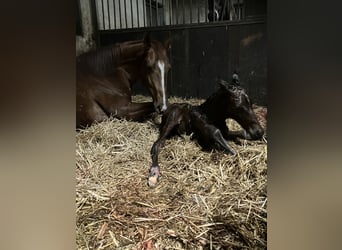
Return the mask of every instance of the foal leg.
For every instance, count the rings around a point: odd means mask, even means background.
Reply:
[[[241,130],[237,131],[230,131],[228,135],[228,138],[232,140],[237,141],[238,138],[249,140],[251,140],[252,139],[250,135],[244,130]]]
[[[161,127],[160,135],[158,139],[153,145],[150,152],[151,154],[152,161],[152,165],[150,169],[150,172],[148,180],[148,185],[151,187],[155,187],[160,177],[160,168],[158,162],[158,157],[162,147],[164,147],[166,139],[167,139],[173,130],[178,124],[177,122],[171,120],[170,122],[167,118],[166,123],[162,124],[162,129]]]
[[[221,130],[222,135],[225,140],[232,141],[237,144],[240,145],[241,145],[241,142],[237,139],[240,138],[245,139],[246,133],[244,130],[236,131],[229,131],[229,130],[225,122],[225,121],[215,125],[219,128],[220,132]]]
[[[230,146],[228,145],[227,141],[223,138],[222,134],[219,129],[216,129],[213,134],[213,138],[216,144],[217,144],[222,148],[223,148],[226,153],[234,155],[236,154],[235,150]]]

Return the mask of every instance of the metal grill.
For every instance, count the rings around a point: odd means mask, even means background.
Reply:
[[[98,29],[101,30],[111,30],[166,26],[176,25],[201,24],[211,22],[218,22],[230,20],[241,20],[245,18],[245,0],[228,0],[218,1],[224,8],[220,16],[220,12],[215,8],[214,4],[210,5],[208,0],[124,0],[95,0]],[[212,18],[209,18],[210,14]]]

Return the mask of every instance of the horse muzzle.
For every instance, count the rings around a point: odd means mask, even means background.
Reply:
[[[262,127],[258,125],[257,125],[255,126],[254,126],[250,129],[248,131],[248,136],[249,136],[251,140],[256,140],[261,139],[264,134],[264,131]]]
[[[160,105],[155,105],[155,109],[157,113],[164,113],[166,111],[167,107],[167,105],[165,104],[158,104]]]

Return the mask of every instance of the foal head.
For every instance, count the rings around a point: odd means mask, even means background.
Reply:
[[[231,118],[237,121],[245,130],[252,139],[259,139],[263,136],[264,132],[252,108],[252,104],[248,96],[243,88],[239,86],[233,85],[229,85],[225,82],[221,80],[219,83],[220,84],[221,102],[222,108],[224,113],[227,118]]]
[[[170,47],[170,45],[168,41],[164,43],[154,40],[150,40],[149,36],[147,35],[144,40],[144,53],[143,55],[144,59],[144,63],[142,69],[144,72],[143,82],[148,88],[152,96],[154,104],[155,110],[158,112],[162,112],[166,110],[168,105],[167,98],[167,78],[168,72],[171,67],[168,59],[167,52]]]

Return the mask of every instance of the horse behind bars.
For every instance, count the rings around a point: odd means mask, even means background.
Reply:
[[[237,20],[239,16],[237,12],[237,8],[233,5],[240,2],[239,1],[225,0],[207,0],[208,2],[208,13],[207,17],[210,22],[228,20]]]
[[[158,161],[158,156],[167,139],[173,136],[185,134],[189,135],[193,133],[192,138],[197,140],[198,144],[205,150],[209,151],[214,149],[229,154],[235,154],[234,149],[227,143],[227,139],[235,141],[239,138],[250,140],[257,140],[263,137],[264,131],[259,122],[252,108],[252,104],[248,96],[242,87],[234,85],[228,85],[226,81],[220,80],[219,82],[220,88],[214,93],[202,104],[198,106],[193,106],[187,103],[171,104],[163,115],[161,124],[159,137],[152,147],[151,152],[152,164],[149,175],[148,184],[151,188],[155,186],[160,176],[160,169]],[[243,130],[237,131],[229,131],[226,122],[226,118],[232,118],[242,126]],[[239,78],[235,79],[233,74],[233,82],[237,83]]]

